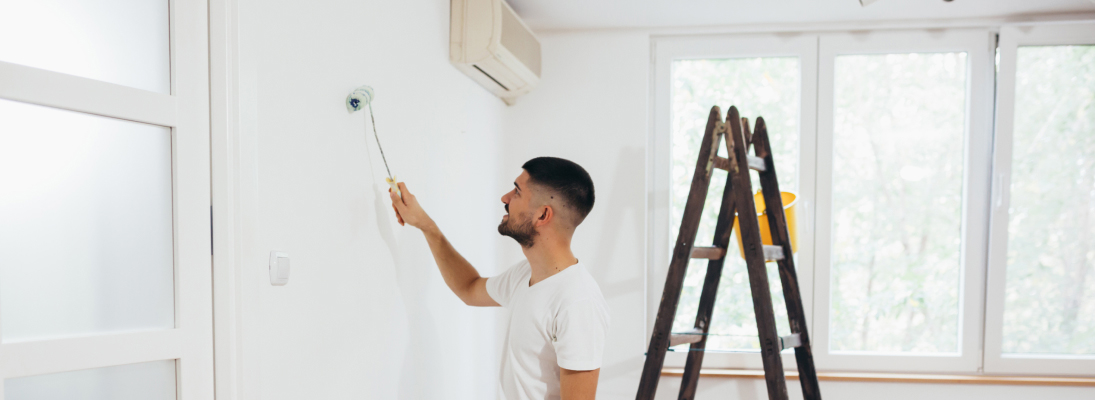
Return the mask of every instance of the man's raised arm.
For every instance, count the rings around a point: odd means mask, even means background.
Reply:
[[[413,194],[409,192],[405,184],[401,182],[399,186],[402,197],[395,193],[390,191],[390,196],[400,225],[408,224],[419,229],[423,232],[444,280],[450,288],[465,304],[473,306],[500,306],[488,294],[486,288],[487,278],[481,277],[477,271],[467,260],[462,257],[445,237],[434,222],[421,207]]]

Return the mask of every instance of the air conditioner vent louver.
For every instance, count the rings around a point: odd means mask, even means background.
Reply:
[[[529,28],[503,0],[451,0],[450,60],[459,69],[489,91],[500,97],[508,104],[513,104],[516,98],[531,91],[540,79],[541,60],[540,43]]]
[[[473,64],[472,67],[473,67],[499,86],[503,89],[507,91],[509,91],[509,90],[506,86],[501,83],[496,79],[476,65]]]

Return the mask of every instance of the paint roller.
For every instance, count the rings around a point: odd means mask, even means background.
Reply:
[[[368,107],[369,112],[369,116],[373,130],[375,139],[388,175],[385,180],[389,185],[393,192],[401,197],[401,193],[398,187],[398,182],[397,177],[392,175],[386,160],[383,149],[380,143],[376,127],[374,114],[371,106],[371,102],[375,95],[374,89],[366,85],[355,89],[346,97],[346,104],[348,112],[352,113]]]

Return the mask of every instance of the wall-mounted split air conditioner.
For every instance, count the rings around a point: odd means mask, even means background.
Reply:
[[[499,97],[507,104],[512,105],[516,98],[532,90],[540,79],[540,45],[538,40],[527,26],[503,0],[451,0],[450,59],[455,66],[481,85]]]

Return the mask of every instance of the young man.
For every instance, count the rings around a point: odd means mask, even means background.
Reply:
[[[594,399],[609,320],[608,308],[596,282],[571,251],[570,245],[575,229],[589,213],[594,203],[594,188],[589,174],[577,164],[560,158],[540,157],[526,162],[511,191],[501,198],[507,212],[498,228],[500,234],[511,237],[520,244],[526,259],[496,277],[483,278],[452,246],[403,183],[398,184],[403,198],[392,192],[391,197],[400,224],[406,223],[423,231],[446,284],[465,303],[472,306],[504,306],[512,311],[504,344],[501,371],[501,390],[506,400],[536,400],[551,399],[574,400]]]

